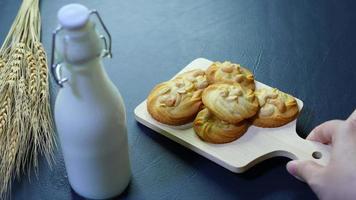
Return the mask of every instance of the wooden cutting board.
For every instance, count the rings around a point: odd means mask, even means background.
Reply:
[[[202,141],[195,133],[191,124],[180,126],[170,126],[158,122],[151,117],[146,108],[146,99],[134,109],[135,117],[137,121],[176,142],[190,149],[233,172],[242,173],[254,165],[264,160],[272,157],[281,156],[287,157],[292,159],[313,160],[321,165],[325,165],[329,162],[330,147],[323,144],[303,139],[298,136],[296,132],[296,120],[295,120],[284,126],[276,128],[262,128],[250,126],[247,132],[240,138],[231,143],[221,144],[213,144]],[[207,69],[213,62],[203,58],[199,58],[193,61],[177,74],[194,69]],[[257,88],[270,87],[262,83],[255,81]],[[302,110],[303,102],[297,98],[298,107]]]

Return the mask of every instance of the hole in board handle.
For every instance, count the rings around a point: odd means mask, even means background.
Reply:
[[[322,153],[318,151],[316,151],[312,153],[312,157],[315,159],[320,159],[322,157]]]

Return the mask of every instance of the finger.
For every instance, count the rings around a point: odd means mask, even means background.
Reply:
[[[342,123],[344,121],[340,120],[332,120],[323,123],[312,130],[310,134],[308,135],[306,139],[319,142],[324,144],[328,144],[332,143],[334,134]]]
[[[294,160],[289,162],[288,162],[286,167],[288,172],[295,177],[300,180],[304,182],[310,183],[312,179],[320,175],[321,171],[323,168],[322,166],[312,161],[306,161]]]
[[[350,115],[346,121],[351,129],[351,130],[355,130],[356,132],[356,108],[351,115]]]

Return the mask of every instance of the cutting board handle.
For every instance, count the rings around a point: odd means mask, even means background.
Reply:
[[[296,139],[295,139],[289,143],[286,144],[289,146],[285,146],[285,151],[280,153],[282,154],[282,155],[290,158],[294,160],[311,160],[323,166],[325,166],[329,163],[331,150],[331,146],[327,145],[317,142],[308,140],[301,138],[297,135]]]

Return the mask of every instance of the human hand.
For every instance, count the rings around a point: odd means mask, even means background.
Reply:
[[[347,120],[333,120],[325,122],[314,129],[309,135],[307,139],[330,145],[331,147],[331,151],[330,160],[327,166],[322,166],[312,161],[305,161],[295,160],[288,162],[287,167],[288,172],[300,180],[305,181],[320,199],[356,199],[356,109],[349,117]]]

